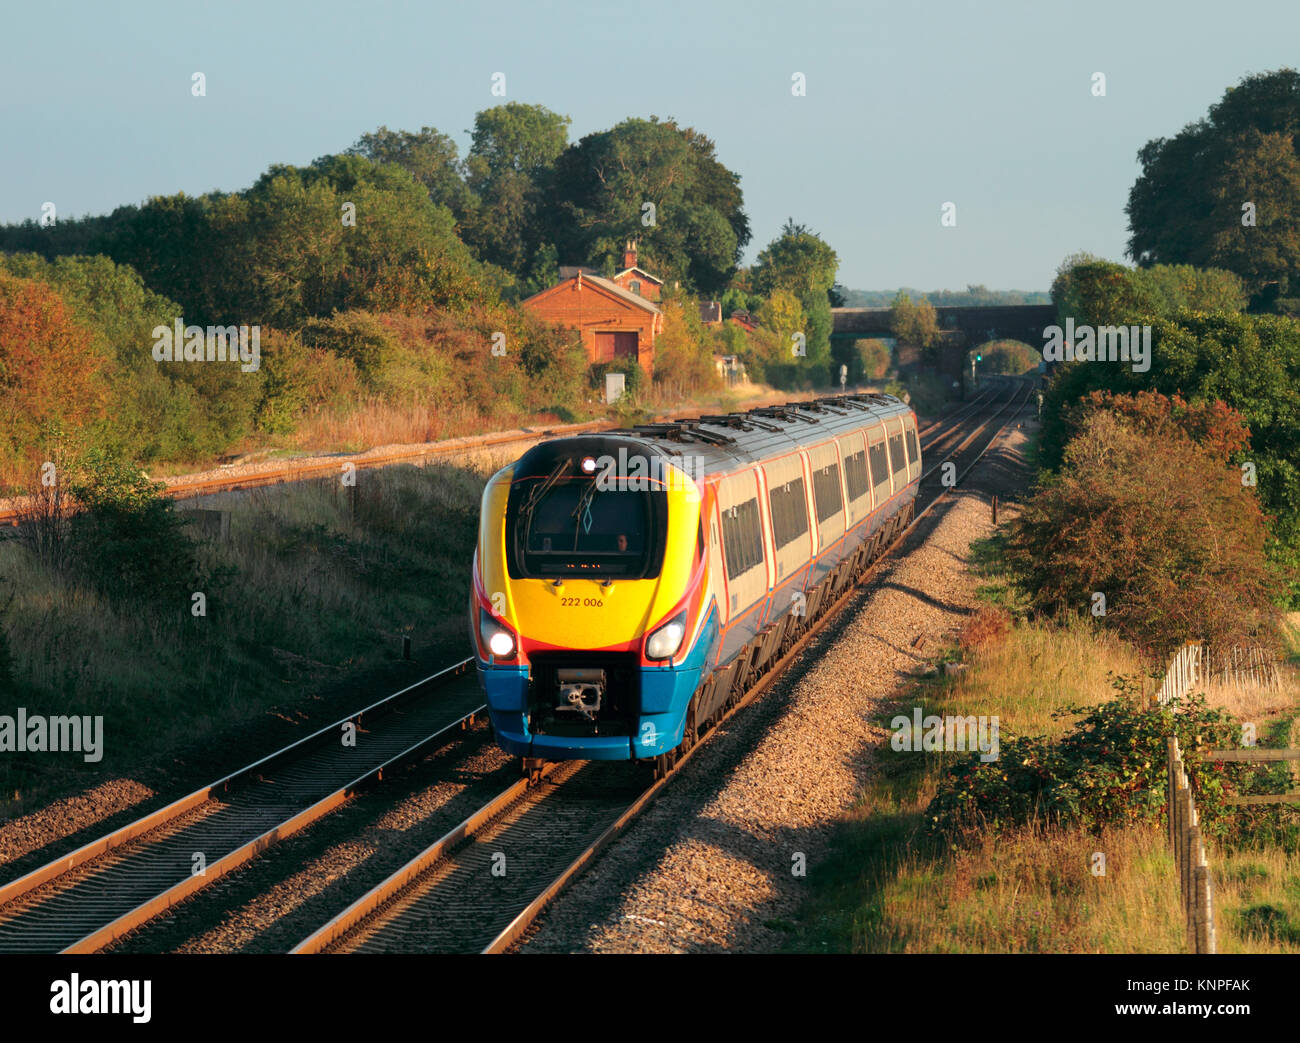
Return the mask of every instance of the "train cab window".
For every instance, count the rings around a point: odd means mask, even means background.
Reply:
[[[869,446],[869,459],[871,475],[873,479],[877,505],[890,497],[889,470],[885,444],[883,440]]]
[[[559,579],[582,576],[597,577],[647,578],[657,576],[662,565],[667,524],[667,497],[663,491],[604,487],[595,478],[581,475],[576,461],[548,456],[531,460],[526,456],[517,469],[506,508],[507,568],[512,577]]]
[[[804,480],[800,477],[770,489],[769,496],[774,542],[778,550],[808,532],[808,522]]]
[[[752,498],[742,503],[722,510],[722,535],[727,577],[729,581],[761,563],[763,559],[762,536],[757,498]]]
[[[843,506],[838,463],[833,463],[814,472],[813,480],[818,522],[823,522],[841,510]]]
[[[892,471],[896,478],[906,470],[906,461],[904,456],[903,437],[900,433],[889,437],[889,452],[892,465]]]
[[[906,433],[907,445],[907,454],[909,467],[915,466],[919,458],[919,450],[916,430],[914,425],[909,421]]]
[[[867,494],[869,487],[865,450],[861,450],[845,458],[844,463],[845,481],[850,502],[856,501]]]

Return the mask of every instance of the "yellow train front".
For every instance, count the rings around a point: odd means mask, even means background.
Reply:
[[[601,435],[544,442],[490,480],[484,492],[471,609],[479,670],[497,740],[509,752],[542,760],[655,758],[681,744],[688,705],[717,637],[717,618],[700,618],[700,596],[705,564],[698,539],[701,489],[667,454],[634,438]]]
[[[655,758],[666,770],[685,739],[688,746],[751,682],[780,658],[888,544],[911,517],[921,466],[915,414],[899,400],[885,395],[852,395],[541,443],[491,479],[484,490],[469,619],[481,680],[498,744],[513,754],[538,760]]]

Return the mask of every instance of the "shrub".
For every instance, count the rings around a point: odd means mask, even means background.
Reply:
[[[1148,399],[1087,412],[1067,448],[1061,473],[1046,476],[1010,527],[1007,557],[1019,586],[1037,611],[1047,614],[1088,612],[1098,591],[1106,597],[1104,614],[1094,618],[1150,652],[1161,655],[1190,639],[1218,645],[1269,643],[1274,637],[1277,615],[1273,602],[1283,587],[1265,559],[1266,528],[1255,490],[1242,484],[1240,470],[1226,466],[1223,449],[1245,438],[1238,421],[1214,408],[1198,413],[1193,428],[1204,422],[1206,445],[1196,443],[1160,401]]]
[[[1225,812],[1233,784],[1218,763],[1204,760],[1208,749],[1235,746],[1241,727],[1220,709],[1207,707],[1203,695],[1150,710],[1129,696],[1137,685],[1132,678],[1115,678],[1113,684],[1124,696],[1094,706],[1063,706],[1055,715],[1081,717],[1055,744],[1041,737],[1002,737],[997,761],[983,762],[977,753],[960,758],[949,767],[926,811],[930,830],[952,834],[985,824],[1008,828],[1039,819],[1093,829],[1159,820],[1167,808],[1167,739],[1178,737],[1205,831],[1222,836],[1230,824]]]
[[[93,448],[81,459],[71,491],[83,510],[73,518],[70,528],[70,560],[77,573],[110,598],[128,601],[151,600],[180,612],[195,590],[210,594],[218,576],[204,569],[185,522],[174,513],[171,502],[159,496],[164,484],[150,481],[138,468],[111,452]]]
[[[663,304],[663,329],[655,341],[654,382],[683,398],[700,391],[715,390],[720,386],[720,379],[713,361],[713,345],[700,320],[697,302],[689,297],[681,300],[666,300]]]

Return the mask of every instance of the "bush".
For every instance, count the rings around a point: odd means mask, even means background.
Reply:
[[[159,496],[164,484],[150,481],[138,468],[112,453],[94,448],[83,457],[72,485],[72,493],[83,509],[72,520],[70,528],[70,562],[79,575],[111,599],[140,602],[148,599],[181,613],[195,590],[211,594],[217,575],[202,568],[196,546],[188,534],[186,523],[174,513],[171,502]]]
[[[882,340],[871,338],[854,340],[853,351],[858,363],[857,371],[850,363],[850,383],[857,383],[863,380],[870,382],[882,380],[888,373],[892,359],[890,347]]]
[[[1041,737],[1009,737],[1001,738],[998,759],[985,763],[976,752],[951,765],[926,811],[930,831],[952,834],[983,826],[1014,827],[1038,819],[1093,829],[1159,820],[1167,807],[1167,739],[1178,737],[1205,832],[1215,836],[1227,832],[1226,799],[1233,787],[1219,763],[1204,760],[1206,750],[1236,746],[1241,726],[1220,709],[1207,707],[1203,695],[1150,710],[1129,696],[1137,685],[1133,679],[1115,677],[1113,684],[1125,696],[1093,706],[1069,705],[1055,712],[1057,717],[1078,715],[1081,719],[1055,744]]]
[[[721,382],[713,361],[713,340],[708,335],[700,319],[697,301],[691,298],[680,300],[666,300],[663,304],[663,329],[655,341],[654,382],[683,399],[697,392],[716,390]]]
[[[1104,613],[1093,618],[1158,656],[1191,639],[1218,645],[1270,643],[1276,631],[1277,612],[1272,602],[1283,590],[1278,576],[1269,570],[1265,555],[1266,527],[1255,490],[1242,484],[1240,470],[1227,466],[1226,451],[1246,438],[1239,418],[1218,406],[1178,418],[1172,401],[1156,395],[1144,400],[1096,400],[1078,423],[1060,474],[1046,476],[1010,527],[1007,557],[1019,586],[1037,611],[1045,614],[1088,613],[1098,592],[1105,596]],[[1187,435],[1188,428],[1209,430],[1202,445]]]

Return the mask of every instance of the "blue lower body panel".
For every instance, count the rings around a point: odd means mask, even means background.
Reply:
[[[683,741],[688,707],[701,679],[704,668],[717,641],[716,613],[711,612],[696,644],[678,665],[641,668],[639,706],[627,735],[562,735],[533,732],[530,728],[530,681],[527,667],[492,665],[479,660],[477,672],[498,744],[510,754],[552,760],[622,760],[651,758],[675,749]]]

